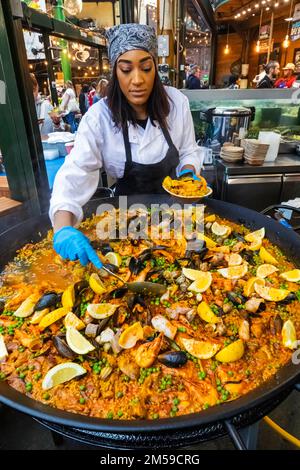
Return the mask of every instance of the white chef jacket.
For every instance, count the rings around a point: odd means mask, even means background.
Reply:
[[[90,199],[97,189],[99,178],[99,171],[102,167],[111,177],[119,179],[123,177],[126,159],[123,134],[113,123],[111,113],[104,98],[92,106],[84,116],[79,126],[73,149],[58,172],[55,179],[51,198],[49,215],[52,222],[55,213],[59,210],[71,211],[75,216],[78,224],[83,218],[82,206]],[[196,143],[193,122],[187,97],[174,87],[164,87],[171,101],[171,109],[167,120],[170,136],[179,153],[180,162],[177,168],[178,173],[185,164],[193,165],[198,174],[203,162],[203,158],[200,149]],[[164,158],[168,150],[168,144],[159,125],[153,126],[149,118],[145,130],[140,126],[129,125],[128,132],[133,162],[144,164],[150,164],[159,162]]]

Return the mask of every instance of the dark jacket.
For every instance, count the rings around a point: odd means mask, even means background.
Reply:
[[[82,116],[87,112],[89,105],[88,98],[88,94],[83,92],[81,92],[79,96],[79,105],[80,111],[82,115]]]
[[[265,75],[262,79],[257,85],[257,88],[274,88],[274,81],[269,78],[268,75]]]
[[[198,78],[194,75],[190,75],[187,80],[186,84],[186,88],[189,89],[200,89],[201,87],[201,83],[199,78]]]

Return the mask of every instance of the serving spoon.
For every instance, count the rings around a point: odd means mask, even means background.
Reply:
[[[168,287],[162,284],[147,281],[137,282],[128,282],[124,281],[121,277],[111,271],[106,267],[103,265],[101,269],[105,271],[110,275],[114,277],[120,281],[126,287],[132,292],[140,294],[148,292],[157,295],[161,295],[165,293]]]

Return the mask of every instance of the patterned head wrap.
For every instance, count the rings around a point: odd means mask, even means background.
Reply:
[[[157,53],[157,39],[154,28],[149,26],[135,23],[123,24],[115,26],[106,31],[106,36],[108,40],[108,54],[111,65],[114,66],[115,63],[119,56],[126,52],[138,49],[147,51],[155,57]]]

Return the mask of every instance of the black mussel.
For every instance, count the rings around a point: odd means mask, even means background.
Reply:
[[[1,315],[4,310],[5,306],[5,302],[1,300],[0,301],[0,313]]]
[[[242,256],[244,260],[248,262],[248,263],[252,265],[256,265],[254,258],[255,255],[258,255],[258,251],[244,250],[241,253]]]
[[[293,301],[297,300],[297,296],[294,292],[290,292],[285,298],[285,299],[278,303],[283,304],[287,304]]]
[[[61,299],[61,294],[58,294],[54,292],[50,292],[43,294],[43,296],[39,299],[34,308],[35,311],[40,311],[50,307],[56,306],[60,301]]]
[[[182,351],[169,351],[159,355],[158,358],[159,362],[160,362],[166,366],[172,368],[177,368],[182,366],[187,363],[187,358],[186,354]]]
[[[241,305],[245,303],[247,299],[241,294],[236,293],[231,291],[227,293],[227,298],[235,305]]]
[[[100,240],[95,240],[91,242],[92,247],[96,250],[99,250],[104,256],[108,253],[114,251],[110,245],[109,243],[106,243]]]
[[[241,242],[245,243],[246,241],[244,237],[239,233],[235,231],[232,232],[232,237],[236,239]]]
[[[88,281],[84,280],[80,281],[79,281],[74,284],[74,288],[75,296],[76,297],[81,294],[81,292],[89,286],[89,285]]]
[[[128,290],[127,287],[121,287],[114,290],[110,293],[110,296],[113,298],[121,298],[125,295]]]
[[[113,264],[109,263],[104,263],[104,266],[109,270],[114,273],[118,273],[119,269],[119,267]]]
[[[135,298],[135,294],[132,292],[128,292],[128,294],[126,294],[126,302],[129,309],[132,310],[134,306]]]
[[[59,336],[54,336],[53,339],[53,343],[58,352],[62,357],[70,359],[74,359],[76,356],[76,354],[72,351],[64,340]]]

